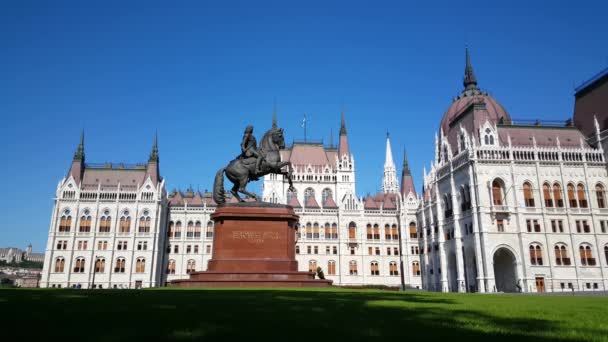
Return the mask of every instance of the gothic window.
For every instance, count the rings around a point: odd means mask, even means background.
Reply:
[[[373,237],[375,240],[379,240],[380,238],[380,231],[379,226],[378,224],[374,224],[373,229]]]
[[[554,183],[553,188],[553,197],[555,204],[556,207],[563,208],[564,206],[564,202],[562,198],[562,194],[561,187],[559,183]]]
[[[208,238],[209,238],[213,237],[214,229],[214,223],[212,221],[208,221],[207,225],[206,236]]]
[[[331,260],[327,262],[329,263],[328,264],[327,268],[328,272],[328,275],[335,275],[336,273],[336,265],[335,261]]]
[[[130,216],[128,216],[128,212],[126,210],[125,212],[121,218],[120,219],[119,232],[122,233],[129,233],[130,229],[130,225],[131,221]]]
[[[310,272],[314,272],[316,273],[317,268],[317,264],[315,260],[310,260],[309,262],[309,266],[308,271]]]
[[[144,273],[145,271],[145,258],[138,258],[136,261],[136,273]]]
[[[553,207],[553,201],[551,197],[551,191],[550,186],[548,183],[544,183],[543,186],[543,197],[545,205],[545,207]]]
[[[177,221],[175,224],[175,227],[173,233],[173,237],[178,238],[182,237],[181,236],[181,229],[182,225],[181,221]]]
[[[332,197],[333,199],[332,190],[328,188],[324,188],[322,192],[322,203],[324,206],[328,198]]]
[[[324,225],[324,229],[325,239],[331,239],[331,227],[329,222],[326,222]]]
[[[585,189],[583,184],[578,184],[577,187],[577,195],[580,209],[581,208],[587,208],[588,206],[586,197],[585,193]]]
[[[485,129],[484,139],[485,145],[494,145],[494,136],[492,132],[493,131],[488,128]]]
[[[604,248],[606,263],[608,263],[608,244],[607,245],[606,244]]]
[[[319,225],[316,221],[313,225],[313,238],[315,239],[319,239],[320,237],[319,229]]]
[[[397,240],[399,239],[399,235],[398,228],[396,224],[394,224],[391,226],[392,238],[393,240]]]
[[[413,276],[420,276],[421,274],[420,266],[418,261],[414,261],[413,263],[412,261],[412,270]]]
[[[196,263],[195,260],[191,259],[187,261],[187,268],[186,273],[189,274],[193,272],[195,272],[195,267]]]
[[[528,207],[534,207],[535,203],[534,202],[534,197],[532,187],[530,183],[526,181],[523,185],[523,189],[525,206]]]
[[[60,221],[59,228],[59,232],[70,232],[71,226],[71,221],[72,219],[70,215],[70,211],[69,210],[65,210],[63,215],[61,216]]]
[[[334,222],[332,225],[332,239],[338,239],[338,228],[337,223]]]
[[[370,264],[370,268],[371,274],[372,276],[376,276],[380,275],[378,262],[374,261],[373,260]]]
[[[105,271],[105,259],[103,258],[97,258],[95,262],[94,271],[96,273],[104,273]]]
[[[556,244],[554,248],[555,251],[556,265],[560,265],[569,266],[571,263],[570,259],[568,256],[568,254],[566,246],[562,244]]]
[[[307,222],[306,225],[306,238],[308,239],[312,239],[312,226],[311,222]]]
[[[105,210],[101,218],[100,219],[99,232],[102,233],[109,233],[111,228],[111,218],[109,210]]]
[[[76,259],[76,260],[73,272],[76,273],[84,273],[85,267],[85,259],[81,257],[80,257]]]
[[[492,183],[492,194],[493,204],[496,205],[504,205],[503,196],[504,191],[503,190],[503,185],[501,180],[497,179],[495,179]]]
[[[189,221],[187,224],[187,228],[186,237],[189,238],[193,238],[194,236],[194,223],[193,221]]]
[[[126,263],[125,258],[119,257],[116,261],[114,271],[116,273],[125,273],[125,267]]]
[[[79,232],[86,232],[86,233],[90,232],[91,228],[91,216],[89,216],[89,211],[87,210],[85,210],[84,214],[80,219],[80,223]]]
[[[366,233],[367,231],[366,238],[369,240],[373,239],[373,236],[372,225],[368,223],[366,227]]]
[[[575,197],[575,192],[574,185],[572,184],[568,184],[567,187],[567,192],[569,204],[571,208],[575,208],[578,206],[576,196]]]
[[[147,215],[145,214],[148,212],[144,212],[144,215],[140,217],[139,222],[138,232],[141,233],[149,233],[150,231],[150,217]]]
[[[357,266],[357,262],[353,260],[349,262],[349,274],[352,275],[357,275],[358,273]]]
[[[392,238],[391,233],[390,226],[389,224],[385,224],[384,230],[385,232],[385,240],[390,240]]]
[[[351,240],[355,240],[356,238],[356,225],[355,223],[351,221],[349,224],[348,228],[349,234],[349,239]]]
[[[169,260],[167,266],[167,274],[175,274],[176,265],[175,260]]]
[[[56,258],[54,272],[58,273],[62,273],[64,272],[65,260],[63,257],[58,257],[60,258]]]
[[[305,189],[304,196],[304,204],[306,204],[307,203],[309,198],[312,197],[313,197],[314,199],[315,195],[314,189],[310,188]]]
[[[598,208],[606,208],[604,189],[604,188],[602,184],[598,183],[596,186],[596,196]]]
[[[540,245],[536,244],[531,244],[529,248],[530,250],[530,256],[531,264],[534,265],[543,265],[542,254],[542,250]]]
[[[464,133],[461,133],[459,136],[460,150],[461,152],[465,150],[466,148],[465,141],[465,137]]]
[[[194,238],[200,238],[201,236],[202,227],[202,223],[200,221],[196,221],[194,229]]]
[[[586,245],[584,244],[579,247],[580,256],[581,260],[581,264],[584,266],[595,266],[596,262],[592,255],[591,245]]]
[[[389,263],[389,273],[391,276],[395,276],[399,275],[399,272],[397,267],[397,263],[393,261]]]
[[[417,238],[417,230],[416,223],[412,221],[409,225],[409,234],[411,239],[413,239]]]

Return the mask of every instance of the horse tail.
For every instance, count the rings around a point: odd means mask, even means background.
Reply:
[[[221,168],[216,174],[214,182],[213,193],[213,198],[215,202],[219,205],[220,204],[224,204],[225,202],[224,179],[224,174],[225,168]]]

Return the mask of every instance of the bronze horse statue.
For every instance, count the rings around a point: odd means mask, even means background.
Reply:
[[[218,204],[224,204],[226,200],[224,186],[224,174],[234,185],[230,191],[233,196],[241,202],[245,201],[239,196],[239,192],[247,196],[247,198],[253,198],[257,201],[259,201],[258,197],[253,193],[246,191],[246,185],[252,180],[256,180],[260,177],[271,173],[276,174],[280,174],[286,177],[289,183],[289,190],[293,191],[291,162],[287,161],[281,161],[280,153],[280,149],[286,148],[282,128],[273,127],[265,133],[260,142],[260,145],[257,151],[263,158],[259,172],[255,173],[256,162],[256,158],[234,159],[225,167],[220,169],[216,174],[214,182],[213,195],[214,201]],[[288,171],[283,170],[284,166],[288,166]]]

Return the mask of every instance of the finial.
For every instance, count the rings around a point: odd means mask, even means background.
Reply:
[[[477,80],[470,62],[470,59],[468,47],[467,46],[465,50],[466,54],[466,58],[465,73],[463,83],[465,90],[476,89],[477,89]]]
[[[341,120],[340,135],[345,135],[347,134],[345,122],[345,115],[344,106],[342,109],[341,116]]]
[[[277,124],[277,112],[276,95],[274,98],[273,113],[272,124],[272,128],[275,129],[278,127]]]
[[[159,158],[158,153],[158,135],[156,130],[155,134],[153,148],[151,153],[150,154],[149,161],[154,161],[158,162]]]
[[[404,146],[403,155],[403,170],[409,170],[409,164],[407,158],[406,149]]]

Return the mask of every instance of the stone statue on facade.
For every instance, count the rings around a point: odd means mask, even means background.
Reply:
[[[246,185],[251,181],[268,174],[281,174],[288,180],[290,192],[294,190],[292,182],[292,169],[290,161],[281,161],[280,149],[286,148],[283,133],[283,129],[277,127],[273,122],[273,127],[265,133],[260,141],[259,149],[257,146],[255,137],[253,134],[253,126],[250,125],[246,127],[241,144],[241,154],[233,160],[225,167],[220,169],[216,174],[214,182],[213,197],[217,204],[223,204],[226,202],[224,186],[224,174],[234,184],[230,192],[233,196],[241,202],[245,200],[239,196],[240,192],[248,198],[253,198],[259,202],[258,196],[246,190]]]

